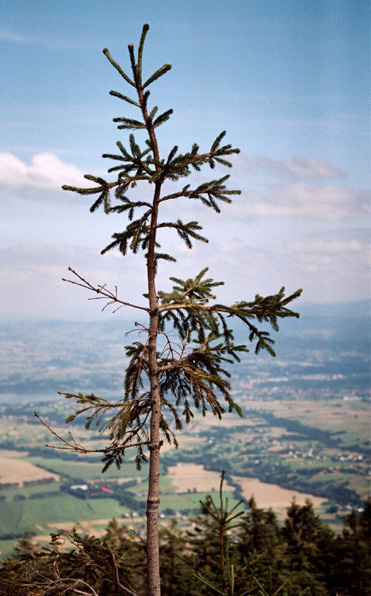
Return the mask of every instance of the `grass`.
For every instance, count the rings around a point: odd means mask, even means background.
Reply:
[[[194,502],[186,495],[173,494],[171,495],[162,495],[159,509],[161,513],[162,512],[167,509],[172,509],[175,511],[180,512],[184,510],[195,510],[197,509]]]
[[[6,497],[6,500],[13,500],[14,496],[20,494],[28,498],[33,495],[39,493],[47,493],[51,492],[58,491],[61,485],[59,482],[54,482],[49,484],[43,484],[32,486],[21,487],[9,488],[0,489],[0,495]],[[1,502],[0,505],[1,508]]]
[[[0,534],[16,533],[22,533],[30,531],[35,531],[36,527],[48,529],[49,524],[61,523],[61,527],[65,523],[73,524],[85,520],[108,519],[121,516],[129,510],[124,508],[115,500],[110,498],[100,499],[89,499],[85,500],[76,498],[71,495],[62,495],[56,497],[21,501],[5,502],[1,503],[0,512]]]
[[[4,540],[0,541],[0,558],[6,557],[11,555],[14,554],[14,546],[18,540],[14,539],[10,539],[8,540]]]
[[[19,502],[15,502],[2,502],[0,505],[0,534],[2,535],[32,531],[34,524],[28,519],[21,527],[21,520],[23,520],[23,508],[26,501]]]
[[[179,494],[179,493],[171,495],[165,494],[161,495],[160,512],[162,512],[167,509],[172,509],[178,512],[191,510],[192,515],[197,515],[200,511],[200,500],[205,501],[207,495],[212,494],[217,507],[219,503],[219,492],[201,492],[199,493],[185,493]],[[233,493],[226,491],[223,496],[228,499],[229,507],[234,506],[238,501],[234,498]]]
[[[359,494],[361,494],[363,499],[366,500],[370,496],[371,492],[371,480],[370,476],[360,476],[355,474],[351,474],[348,479],[349,483],[348,485],[349,489],[354,490]]]
[[[139,473],[136,469],[134,463],[124,463],[119,470],[113,465],[102,475],[103,464],[98,462],[94,463],[90,463],[83,460],[79,461],[73,461],[63,460],[59,458],[45,458],[41,456],[31,456],[26,459],[38,466],[46,468],[62,476],[73,479],[78,479],[83,482],[99,479],[100,480],[107,478],[116,479],[137,477],[146,475],[146,470],[144,466]]]
[[[207,496],[210,495],[213,497],[214,501],[217,506],[220,502],[219,497],[219,490],[215,490],[217,491],[208,492],[188,493],[186,494],[188,500],[194,504],[199,505],[200,500],[205,501]],[[229,506],[234,506],[238,501],[234,496],[231,491],[223,491],[224,500],[228,499]],[[179,495],[184,497],[184,495]]]

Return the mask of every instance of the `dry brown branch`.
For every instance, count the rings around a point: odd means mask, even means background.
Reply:
[[[86,280],[72,268],[68,266],[68,270],[81,281],[76,281],[64,278],[61,280],[74,285],[79,286],[85,289],[87,289],[100,295],[100,296],[93,298],[89,298],[89,300],[108,300],[107,304],[101,309],[104,310],[109,306],[113,304],[120,304],[113,312],[117,312],[118,309],[125,306],[149,312],[148,308],[130,303],[122,300],[118,298],[117,293],[117,286],[115,286],[115,291],[114,293],[106,288],[106,284],[102,285],[94,285]]]

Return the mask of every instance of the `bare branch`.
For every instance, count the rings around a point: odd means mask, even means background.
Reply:
[[[117,286],[115,286],[115,293],[107,289],[106,288],[106,284],[102,285],[97,285],[95,286],[86,280],[73,269],[70,267],[67,269],[81,281],[79,282],[64,278],[61,280],[68,283],[82,287],[96,293],[100,295],[100,296],[93,298],[88,299],[90,300],[107,299],[110,301],[103,307],[102,311],[103,310],[112,304],[119,304],[118,308],[114,312],[123,306],[125,306],[133,308],[147,312],[149,312],[148,308],[130,303],[122,300],[117,297]]]

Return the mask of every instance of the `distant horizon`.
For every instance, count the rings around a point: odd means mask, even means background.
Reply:
[[[141,314],[138,318],[133,311],[133,316],[124,316],[124,308],[118,313],[111,312],[107,309],[107,313],[102,313],[102,311],[98,310],[95,317],[90,319],[54,317],[42,317],[38,318],[30,316],[28,317],[20,317],[16,318],[2,317],[0,312],[0,325],[7,324],[20,324],[26,322],[38,324],[58,323],[105,324],[118,323],[122,321],[130,323],[134,326],[135,320],[146,317],[145,313]],[[292,305],[291,309],[300,315],[302,311],[307,311],[312,310],[323,311],[332,308],[335,312],[350,308],[357,305],[364,309],[361,313],[352,311],[349,315],[365,316],[369,315],[371,318],[371,298],[349,301],[310,302],[305,301],[300,298]],[[285,325],[286,319],[280,325]]]
[[[371,339],[370,328],[371,300],[338,305],[303,305],[300,319],[285,319],[280,322],[280,331],[271,333],[277,357],[273,358],[265,352],[254,355],[254,347],[248,340],[248,332],[241,322],[233,326],[236,344],[246,344],[251,353],[244,355],[241,363],[231,366],[232,383],[238,390],[238,380],[254,380],[255,395],[268,395],[274,385],[281,395],[299,395],[345,396],[358,395],[362,400],[369,397],[371,385],[370,369]],[[134,328],[134,320],[111,318],[99,321],[34,320],[10,322],[0,320],[1,341],[0,346],[0,403],[8,402],[50,400],[58,399],[58,391],[67,391],[88,393],[92,391],[115,399],[122,396],[124,373],[127,362],[124,347],[137,339],[137,333],[127,333]],[[265,324],[260,327],[268,330],[269,326]],[[246,387],[252,387],[248,381]]]

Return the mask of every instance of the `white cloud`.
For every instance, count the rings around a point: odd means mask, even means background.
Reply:
[[[80,169],[73,165],[61,161],[56,155],[49,153],[41,153],[33,156],[30,165],[26,164],[11,153],[0,153],[0,191],[5,192],[11,190],[54,190],[59,189],[63,184],[76,185],[80,185],[84,182],[83,173]]]
[[[344,175],[342,171],[335,167],[327,161],[313,158],[302,159],[294,156],[290,156],[282,161],[275,160],[265,157],[258,157],[255,161],[257,167],[267,171],[273,175],[281,178],[285,178],[294,180],[303,179],[317,180],[321,179],[342,177]]]
[[[233,174],[237,174],[239,182],[233,182],[230,186],[244,188],[242,196],[234,199],[232,206],[225,210],[225,216],[240,219],[246,217],[275,218],[294,218],[313,219],[331,221],[338,220],[353,219],[370,215],[370,192],[366,190],[355,190],[343,184],[335,184],[330,178],[344,178],[345,174],[328,161],[315,158],[302,158],[290,156],[283,160],[274,160],[265,156],[250,158],[240,154],[232,158],[234,169]],[[254,185],[252,174],[263,174]],[[273,183],[271,176],[285,181],[280,183]]]
[[[223,280],[226,284],[218,289],[218,300],[229,302],[239,299],[251,299],[258,293],[265,295],[275,293],[284,285],[288,293],[303,287],[303,300],[310,302],[354,301],[370,298],[371,278],[369,265],[371,256],[370,234],[367,229],[354,229],[310,234],[277,243],[273,239],[270,245],[256,246],[247,233],[245,237],[235,238],[222,233],[207,246],[196,245],[193,251],[176,251],[181,272],[180,276],[184,278],[195,275],[203,266],[210,266],[210,276],[217,280]]]
[[[42,247],[18,245],[0,250],[0,276],[3,281],[2,304],[2,317],[6,319],[31,318],[85,320],[97,319],[102,321],[102,309],[105,304],[104,300],[93,300],[97,296],[89,291],[62,281],[63,278],[79,281],[68,269],[69,265],[92,284],[107,284],[107,288],[114,292],[117,285],[120,299],[145,305],[142,293],[146,291],[145,267],[143,258],[142,266],[138,265],[138,256],[128,256],[125,260],[125,280],[122,279],[123,258],[118,259],[116,254],[112,253],[102,256],[92,250],[83,247],[47,246]],[[140,317],[141,311],[131,311],[127,309],[120,309],[120,315],[126,317]],[[107,308],[104,316],[112,316],[113,308]]]
[[[282,264],[287,263],[288,280],[296,280],[297,285],[304,288],[304,295],[307,300],[314,301],[343,301],[370,298],[371,278],[369,266],[371,255],[371,246],[369,238],[363,237],[350,237],[347,233],[343,239],[340,230],[337,238],[310,238],[300,241],[291,242],[279,248],[273,256],[272,266],[282,270]]]
[[[25,163],[13,154],[2,152],[0,156],[0,196],[6,197],[11,194],[21,199],[36,198],[52,199],[58,197],[55,192],[51,195],[50,191],[61,191],[61,186],[66,185],[89,188],[95,186],[94,182],[90,182],[84,178],[84,171],[70,163],[63,161],[53,153],[40,153],[33,156],[29,165]],[[137,198],[142,197],[148,199],[148,184],[139,184],[134,193]],[[107,173],[103,170],[95,173],[104,177]],[[64,200],[67,196],[72,197],[74,193],[64,193]]]
[[[358,193],[351,189],[342,186],[326,185],[313,185],[299,182],[288,185],[269,186],[265,191],[244,192],[244,201],[235,202],[231,209],[237,217],[245,216],[266,217],[288,217],[325,220],[329,221],[351,219],[369,215],[370,211],[366,193]]]
[[[293,254],[302,253],[313,255],[332,256],[347,254],[351,259],[355,255],[367,256],[366,255],[365,251],[370,248],[363,242],[357,239],[346,240],[340,239],[329,240],[321,239],[315,240],[290,242],[284,251],[285,253],[290,252]]]
[[[320,233],[297,238],[283,243],[257,247],[245,239],[220,239],[204,247],[196,244],[191,252],[179,244],[173,252],[178,258],[178,263],[162,263],[157,280],[159,289],[170,289],[169,277],[175,275],[183,278],[194,277],[203,267],[208,266],[210,277],[226,283],[217,290],[218,301],[229,303],[242,299],[253,299],[256,293],[263,295],[275,293],[284,285],[288,294],[303,287],[303,300],[307,302],[330,302],[363,300],[370,297],[370,238],[367,230],[340,230],[329,233]],[[88,291],[61,281],[62,276],[73,279],[73,275],[67,271],[70,266],[93,284],[106,284],[113,292],[117,284],[119,297],[127,301],[145,306],[143,295],[146,290],[146,275],[144,259],[139,255],[130,255],[124,258],[114,252],[101,256],[94,250],[74,246],[51,246],[14,246],[0,251],[0,274],[3,281],[2,302],[2,316],[9,319],[30,318],[83,320],[102,319],[112,315],[113,308],[108,308],[102,314],[103,301],[91,300],[96,296]],[[121,308],[119,316],[131,320],[143,320],[141,312]]]
[[[225,210],[225,218],[257,217],[314,218],[328,221],[355,218],[369,214],[369,198],[366,191],[359,193],[347,187],[328,184],[316,184],[312,182],[292,182],[291,184],[269,185],[263,190],[245,191],[244,195],[233,202],[232,206]],[[40,153],[33,156],[29,165],[11,153],[0,153],[0,194],[4,196],[16,192],[19,198],[37,197],[41,198],[46,196],[46,191],[58,191],[63,184],[79,186],[90,186],[84,179],[84,172],[77,167],[60,159],[53,153]],[[318,177],[320,172],[330,171],[331,166],[319,160],[299,160],[289,157],[283,164],[287,170],[298,171],[306,171],[309,179],[309,172]],[[137,195],[142,193],[146,196],[147,189],[140,185],[136,191]],[[279,163],[267,158],[258,158],[266,162]],[[183,204],[185,213],[190,209],[190,205]]]
[[[232,161],[238,172],[251,174],[266,173],[277,178],[291,180],[319,180],[344,177],[344,172],[326,160],[322,160],[317,158],[302,158],[295,156],[289,156],[283,160],[275,160],[265,156],[258,156],[253,158],[249,158],[239,153],[238,155],[233,157]]]

